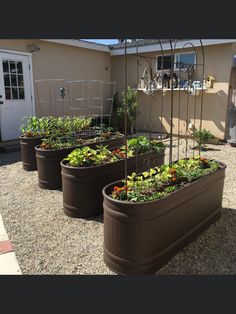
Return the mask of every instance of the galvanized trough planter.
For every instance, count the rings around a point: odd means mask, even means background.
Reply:
[[[62,161],[61,164],[63,199],[63,207],[65,214],[72,217],[83,218],[97,215],[103,213],[103,201],[102,190],[104,186],[111,182],[115,181],[124,177],[124,173],[125,159],[116,162],[104,164],[103,165],[88,167],[72,167],[67,165],[68,161]],[[146,171],[149,167],[160,166],[164,161],[164,149],[159,152],[146,153],[133,157],[127,159],[127,171],[129,175],[136,171],[141,172]]]
[[[109,196],[114,186],[121,185],[121,181],[114,182],[104,187],[103,191],[104,203],[104,260],[109,269],[120,274],[153,274],[184,246],[192,240],[211,224],[220,217],[221,213],[223,189],[226,165],[220,162],[221,166],[216,172],[208,174],[184,187],[167,195],[167,196],[154,201],[142,203],[133,203],[125,201],[121,201],[113,199]]]
[[[35,147],[36,153],[37,164],[38,174],[38,179],[40,188],[53,190],[55,189],[59,189],[62,187],[61,170],[60,162],[70,153],[77,147],[64,148],[60,149],[53,149],[49,150],[41,149],[39,145]],[[122,146],[125,142],[123,134],[121,137],[112,139],[100,143],[96,143],[85,145],[91,147],[95,147],[98,145],[108,145],[109,148],[116,148]]]
[[[37,166],[35,150],[35,146],[41,144],[43,137],[31,137],[19,136],[21,148],[21,153],[23,169],[27,171],[33,171],[37,170]]]

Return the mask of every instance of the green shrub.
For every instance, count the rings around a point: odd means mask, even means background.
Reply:
[[[206,147],[206,145],[211,139],[215,138],[211,132],[205,129],[201,130],[198,130],[194,131],[193,135],[197,143],[198,147],[199,148],[201,149]]]

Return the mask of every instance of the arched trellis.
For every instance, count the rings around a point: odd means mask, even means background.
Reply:
[[[148,133],[151,138],[151,122],[153,97],[156,92],[161,92],[160,102],[156,104],[160,106],[160,120],[161,124],[160,129],[161,136],[160,139],[163,140],[163,118],[164,100],[164,96],[166,92],[170,93],[169,102],[170,111],[169,114],[170,121],[169,140],[169,155],[168,161],[171,165],[173,161],[173,147],[174,135],[177,135],[177,159],[181,157],[180,147],[184,138],[185,142],[185,146],[183,150],[185,158],[189,158],[190,154],[194,156],[195,152],[194,148],[195,144],[195,138],[188,133],[189,109],[189,102],[190,92],[194,97],[193,124],[194,128],[196,124],[197,108],[199,112],[199,131],[202,131],[203,106],[204,83],[205,59],[204,47],[201,38],[199,41],[200,53],[189,39],[184,41],[175,39],[170,39],[165,42],[165,50],[161,39],[157,39],[157,44],[159,42],[161,58],[161,68],[160,72],[161,78],[161,86],[157,87],[152,76],[153,73],[150,73],[151,81],[147,83],[145,93],[149,99],[149,128]],[[195,61],[192,65],[194,68],[194,74],[191,80],[187,79],[187,88],[182,88],[179,81],[177,89],[173,84],[176,73],[176,66],[175,55],[178,51],[180,61],[184,51],[187,47],[191,48],[195,54]],[[164,51],[170,51],[169,55],[171,55],[171,67],[169,72],[170,76],[170,87],[168,90],[164,84],[163,78],[164,72],[163,64],[164,56]],[[140,44],[140,40],[136,40],[136,51],[135,55],[137,60],[136,62],[137,72],[136,86],[138,91],[139,81],[139,58],[150,59],[156,59],[156,57],[151,57],[141,54],[139,50]],[[181,109],[183,89],[187,91],[187,99],[185,111],[185,135],[181,130],[180,126],[181,116]],[[127,93],[127,70],[127,39],[124,39],[124,86],[125,96]],[[173,129],[174,112],[177,108],[177,134],[174,134]],[[125,137],[127,140],[127,103],[125,106]],[[202,67],[201,73],[202,71],[200,87],[195,86],[194,83],[198,82],[199,67]],[[198,94],[200,91],[200,105],[197,107]],[[180,78],[182,69],[180,66],[177,71]],[[127,175],[127,162],[125,162],[125,178]],[[201,144],[200,142],[198,154],[201,155]],[[192,146],[191,148],[189,144],[189,136],[191,138]],[[201,54],[201,63],[199,63],[199,54]],[[178,94],[178,100],[176,103],[176,97]],[[169,47],[166,49],[167,43]]]

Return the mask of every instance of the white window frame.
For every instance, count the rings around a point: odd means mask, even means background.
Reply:
[[[174,60],[174,71],[181,71],[179,70],[181,69],[176,67],[176,62],[177,56],[187,54],[194,54],[194,68],[196,64],[196,53],[192,51],[187,51],[189,52],[175,53]],[[162,55],[157,55],[156,58],[156,69],[157,73],[161,73],[163,71],[169,71],[172,69],[168,69],[158,70],[158,57],[162,57]],[[165,53],[167,54],[163,54],[163,57],[167,56],[171,56],[171,54]],[[186,68],[182,68],[183,71]]]

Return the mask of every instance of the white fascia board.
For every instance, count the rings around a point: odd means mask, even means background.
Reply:
[[[236,39],[202,39],[202,42],[203,46],[232,43],[236,41]],[[195,47],[201,46],[200,40],[198,39],[193,40],[180,41],[176,43],[175,49],[180,49],[184,47],[187,48],[191,48],[191,44]],[[154,52],[161,51],[161,47],[160,44],[150,44],[152,45],[147,45],[139,46],[138,49],[138,53]],[[111,56],[123,55],[124,53],[124,48],[116,48],[111,50]],[[136,54],[137,52],[137,47],[135,46],[133,47],[127,47],[127,54]],[[167,51],[170,50],[170,44],[168,43],[163,43],[162,46],[163,51]],[[174,41],[173,44],[174,46]]]
[[[41,39],[39,40],[50,42],[67,45],[82,48],[94,50],[106,52],[110,52],[110,48],[108,46],[94,43],[90,42],[77,40],[71,39]]]

